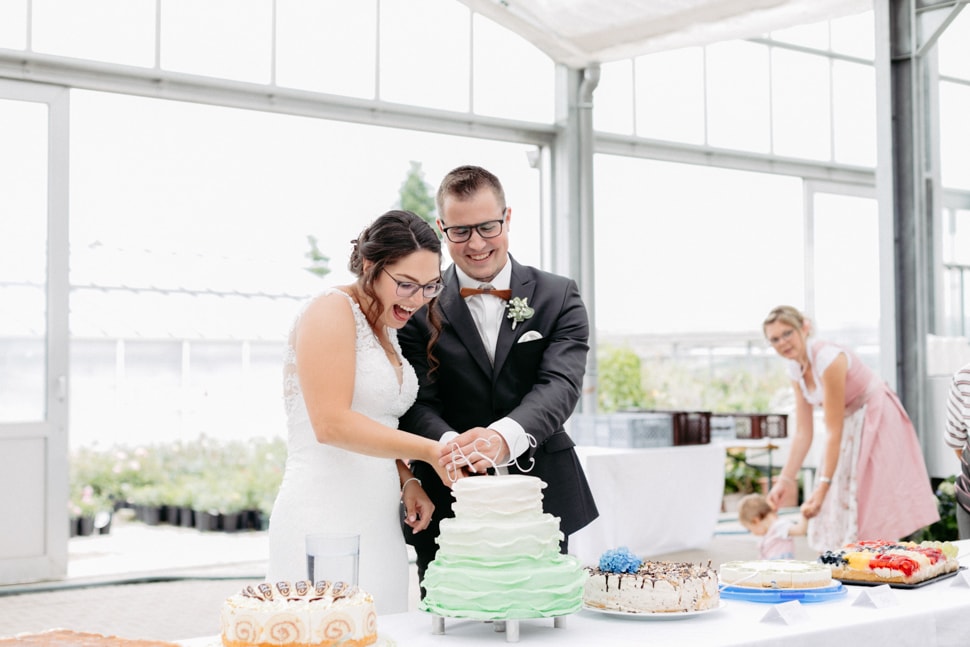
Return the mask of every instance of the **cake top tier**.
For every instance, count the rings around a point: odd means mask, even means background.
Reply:
[[[484,492],[490,495],[516,494],[525,493],[535,496],[541,496],[541,491],[547,484],[537,477],[518,474],[474,476],[458,480],[453,487],[456,498],[461,497],[477,496]]]
[[[537,477],[510,474],[503,475],[474,476],[461,479],[454,484],[452,491],[456,501],[452,508],[458,516],[477,516],[497,514],[504,516],[517,515],[523,513],[541,513],[542,490],[547,484]]]

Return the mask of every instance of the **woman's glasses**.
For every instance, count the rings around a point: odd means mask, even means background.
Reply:
[[[767,341],[773,346],[777,345],[782,342],[789,340],[795,331],[793,328],[791,328],[779,334],[781,335],[768,338]]]
[[[386,269],[382,269],[396,284],[396,292],[397,296],[406,298],[412,296],[420,290],[424,298],[431,299],[439,295],[444,288],[444,284],[440,280],[423,285],[414,282],[400,281],[390,274]]]

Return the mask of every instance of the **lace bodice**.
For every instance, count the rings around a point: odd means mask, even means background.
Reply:
[[[324,291],[317,299],[337,292],[346,298],[353,312],[356,326],[356,370],[351,409],[396,429],[399,417],[404,414],[416,398],[418,387],[417,377],[412,367],[402,355],[395,329],[387,329],[388,337],[402,365],[402,378],[399,384],[397,371],[388,359],[359,305],[345,292],[332,288]],[[284,357],[284,400],[288,423],[290,449],[308,442],[317,442],[312,433],[306,438],[294,438],[294,432],[305,429],[308,416],[297,372],[297,360],[294,345],[294,332],[300,318],[298,315],[291,329]]]

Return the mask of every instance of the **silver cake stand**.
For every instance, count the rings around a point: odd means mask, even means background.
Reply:
[[[506,642],[519,642],[519,625],[520,619],[505,619],[499,620],[483,621],[493,623],[494,632],[505,633],[506,638]],[[445,620],[446,616],[432,614],[432,635],[441,635],[445,634]],[[552,618],[553,620],[553,625],[555,629],[560,629],[565,628],[567,616],[556,616]],[[468,618],[462,618],[464,621]],[[537,618],[528,618],[530,620]]]

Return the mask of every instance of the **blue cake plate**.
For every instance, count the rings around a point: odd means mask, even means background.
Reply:
[[[804,603],[813,603],[831,601],[844,597],[847,593],[846,587],[836,580],[832,580],[830,586],[807,589],[761,588],[754,588],[735,586],[721,586],[719,590],[721,598],[761,603],[776,604],[795,600]]]

